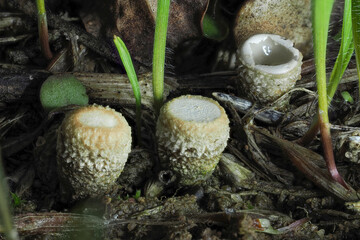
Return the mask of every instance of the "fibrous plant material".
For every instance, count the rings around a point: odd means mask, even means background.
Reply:
[[[58,170],[63,187],[70,187],[74,199],[83,198],[88,196],[93,197],[106,193],[112,187],[122,171],[127,160],[128,155],[131,149],[131,129],[125,119],[121,114],[110,108],[94,105],[80,108],[69,113],[65,118],[59,129],[57,144],[57,154]]]
[[[309,56],[312,52],[312,43],[311,20],[311,0],[304,0],[300,1],[296,0],[253,0],[251,1],[244,1],[244,3],[239,10],[234,25],[234,33],[237,46],[239,47],[249,38],[254,35],[263,33],[276,34],[285,37],[295,43],[295,47],[301,51],[304,56]]]
[[[224,176],[230,180],[232,184],[236,184],[240,185],[245,181],[251,179],[254,175],[251,171],[246,168],[242,166],[236,161],[236,157],[232,156],[234,155],[224,153],[221,158],[220,163],[220,169],[224,172]]]
[[[275,100],[293,88],[297,80],[301,78],[302,55],[297,49],[293,47],[293,43],[289,40],[284,39],[280,36],[271,34],[259,34],[249,38],[237,52],[239,65],[238,70],[239,75],[238,84],[239,91],[246,95],[250,99],[262,104],[266,104]]]
[[[274,149],[281,149],[286,159],[290,160],[295,167],[301,172],[311,181],[321,188],[325,190],[335,196],[339,199],[343,201],[349,202],[358,201],[359,198],[357,193],[351,186],[345,185],[333,178],[330,172],[324,170],[324,166],[323,162],[324,158],[320,155],[310,150],[286,140],[281,139],[275,136],[270,134],[266,131],[251,124],[250,128],[257,133],[262,134],[256,138],[262,141],[266,141],[270,140],[272,147],[272,151],[277,151]]]
[[[200,183],[208,178],[212,173],[219,161],[221,154],[226,147],[229,136],[229,120],[223,108],[215,101],[206,97],[191,95],[185,95],[174,99],[165,104],[161,109],[157,124],[156,134],[158,139],[159,156],[163,167],[172,169],[179,176],[179,185],[191,185]]]

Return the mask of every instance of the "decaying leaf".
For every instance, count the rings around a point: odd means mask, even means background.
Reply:
[[[323,166],[324,160],[322,156],[312,151],[297,144],[284,140],[272,135],[265,131],[255,126],[251,126],[251,129],[261,136],[264,141],[270,141],[274,145],[278,147],[283,153],[285,157],[289,159],[296,167],[300,171],[310,180],[323,189],[340,199],[344,201],[356,201],[358,198],[357,193],[350,185],[348,190],[337,182],[332,179],[330,175],[326,170],[325,166]]]
[[[121,37],[125,43],[134,59],[150,67],[152,60],[152,53],[156,14],[157,0],[141,0],[137,1],[125,0],[106,0],[104,1],[99,1],[95,4],[97,10],[96,12],[101,20],[102,30],[110,39],[113,35],[117,35]],[[202,36],[200,24],[201,18],[206,8],[208,0],[175,0],[171,1],[168,27],[167,42],[167,46],[173,49],[181,42],[188,39]]]

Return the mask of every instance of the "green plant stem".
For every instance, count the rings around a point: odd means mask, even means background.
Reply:
[[[360,0],[352,0],[352,24],[353,40],[355,48],[356,62],[358,76],[359,82],[359,87],[360,85]],[[359,97],[360,95],[360,86],[359,88]]]
[[[339,174],[336,167],[334,157],[332,145],[331,143],[330,126],[328,115],[328,98],[327,93],[326,70],[326,52],[329,22],[334,0],[312,0],[312,14],[313,34],[314,52],[316,71],[316,75],[318,95],[318,114],[321,137],[323,146],[324,156],[329,172],[334,180],[340,183],[346,188],[348,187]]]
[[[44,0],[36,0],[36,3],[38,11],[38,28],[40,44],[41,50],[44,57],[48,60],[52,59],[53,57],[49,44],[48,29],[46,13],[45,7]]]
[[[5,176],[2,164],[1,149],[0,151],[0,214],[0,232],[4,232],[7,239],[12,240],[18,240],[19,238],[17,231],[14,227],[13,224],[12,220],[12,216],[9,210],[10,209],[8,200],[7,196],[9,195],[9,191],[7,185],[5,181]]]
[[[141,95],[139,83],[137,77],[131,58],[130,54],[127,49],[125,43],[118,37],[114,35],[114,39],[113,40],[123,64],[127,74],[133,90],[136,102],[136,123],[138,144],[141,145],[141,118],[142,114],[141,105]]]
[[[318,98],[319,114],[321,118],[325,124],[329,123],[328,116],[328,102],[327,93],[326,70],[326,48],[327,44],[328,28],[331,11],[334,0],[312,0],[312,13],[313,33],[314,51],[316,70],[316,77],[318,94]]]
[[[342,35],[340,49],[330,77],[328,86],[327,91],[328,104],[330,104],[333,97],[334,96],[341,79],[346,69],[354,51],[354,47],[352,35],[351,12],[351,0],[345,0],[344,7],[344,13],[342,31]],[[314,139],[317,134],[319,130],[319,118],[317,114],[313,119],[313,120],[309,129],[302,138],[296,141],[302,145],[306,145],[310,143]]]
[[[153,86],[154,102],[154,106],[157,116],[159,113],[161,107],[163,103],[164,79],[165,54],[167,29],[169,13],[170,4],[170,0],[158,0],[157,5],[157,11],[155,31],[154,41],[153,58]]]

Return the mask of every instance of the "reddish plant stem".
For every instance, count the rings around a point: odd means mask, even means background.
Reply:
[[[38,19],[39,29],[39,37],[41,49],[43,55],[47,60],[51,60],[53,57],[49,44],[48,29],[47,23],[46,16],[44,13],[43,15],[39,15],[39,21]]]
[[[349,188],[343,179],[340,175],[337,169],[335,162],[331,137],[329,124],[324,122],[321,116],[317,115],[319,116],[319,124],[321,137],[321,141],[323,145],[324,158],[326,162],[328,170],[331,176],[335,181],[339,183],[347,189],[349,190]]]
[[[305,146],[311,143],[318,133],[319,132],[320,124],[318,115],[316,115],[313,120],[310,127],[306,133],[300,139],[296,140],[296,143],[300,145]]]

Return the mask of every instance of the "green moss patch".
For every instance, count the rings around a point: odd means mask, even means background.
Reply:
[[[40,91],[40,100],[43,107],[45,111],[50,111],[57,108],[73,104],[80,105],[87,105],[89,99],[86,93],[86,89],[78,79],[74,76],[70,74],[62,74],[60,75],[54,75],[49,77],[42,85]]]

